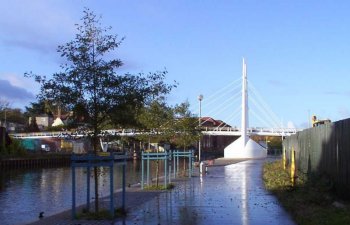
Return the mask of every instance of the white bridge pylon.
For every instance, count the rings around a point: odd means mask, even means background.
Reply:
[[[241,137],[240,137],[224,149],[224,158],[265,158],[267,155],[267,150],[257,143],[251,139],[249,137],[247,133],[248,121],[249,121],[248,116],[248,102],[247,79],[247,66],[243,57],[242,72],[242,106],[241,133]]]

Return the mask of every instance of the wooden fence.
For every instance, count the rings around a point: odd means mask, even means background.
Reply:
[[[304,173],[321,175],[324,174],[330,177],[334,183],[335,190],[339,195],[350,200],[350,119],[347,119],[304,130],[296,134],[286,138],[283,142],[283,146],[286,150],[287,159],[290,160],[291,152],[293,148],[296,155],[296,165],[298,170]]]
[[[45,158],[46,157],[40,158],[30,158],[4,159],[0,160],[0,169],[8,169],[29,168],[33,168],[48,167],[65,166],[69,166],[71,163],[70,155],[66,155],[68,156],[57,157]]]

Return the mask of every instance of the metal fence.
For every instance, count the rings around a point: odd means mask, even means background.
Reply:
[[[304,130],[296,134],[286,138],[283,142],[284,149],[285,147],[287,159],[290,160],[292,148],[295,150],[296,156],[296,164],[299,171],[310,174],[325,174],[329,176],[334,183],[334,187],[339,195],[345,198],[350,198],[350,119],[347,119]]]

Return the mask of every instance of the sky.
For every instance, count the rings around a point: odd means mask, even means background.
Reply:
[[[168,103],[174,105],[189,100],[193,113],[199,114],[198,95],[203,94],[201,115],[223,120],[234,126],[240,126],[239,98],[231,107],[223,107],[221,103],[228,105],[225,101],[240,91],[234,82],[241,78],[242,70],[242,57],[246,59],[248,74],[248,86],[253,86],[265,103],[271,115],[286,127],[306,128],[312,114],[321,119],[341,120],[350,117],[350,88],[349,84],[350,58],[350,1],[289,0],[224,0],[220,1],[206,0],[149,0],[145,1],[127,0],[103,0],[99,1],[69,0],[1,0],[0,17],[0,98],[10,102],[12,107],[23,107],[34,101],[40,87],[34,81],[23,76],[26,71],[48,76],[60,70],[60,64],[64,61],[56,51],[57,46],[73,40],[76,32],[75,24],[79,23],[85,6],[101,16],[101,24],[112,27],[111,33],[126,38],[114,54],[125,63],[117,73],[144,73],[167,70],[167,80],[170,84],[175,80],[180,84],[168,97]],[[249,115],[250,126],[263,127],[270,126],[267,119],[258,119],[266,114],[252,111]],[[214,94],[227,89],[226,95]],[[249,102],[250,110],[254,110],[254,105]]]

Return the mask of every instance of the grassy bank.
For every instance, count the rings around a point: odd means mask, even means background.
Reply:
[[[292,185],[290,177],[289,170],[283,170],[281,161],[275,161],[277,162],[267,163],[264,165],[263,176],[266,188],[274,194],[275,194],[285,209],[290,213],[297,224],[304,225],[341,225],[350,224],[350,204],[337,199],[333,192],[333,186],[331,180],[325,177],[315,177],[311,178],[299,173],[294,188]]]

